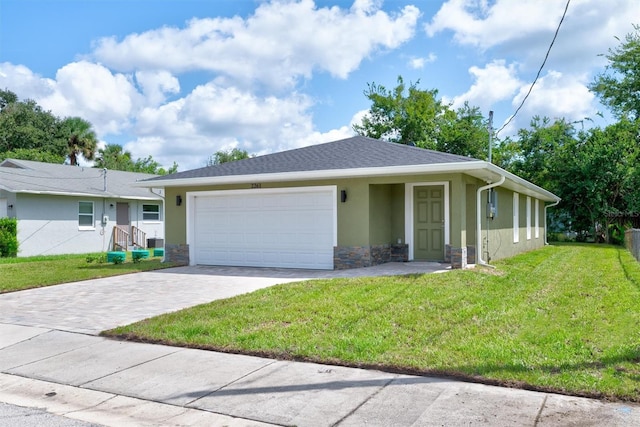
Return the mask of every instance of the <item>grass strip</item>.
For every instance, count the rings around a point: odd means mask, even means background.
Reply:
[[[497,271],[476,270],[454,271],[444,274],[323,280],[286,284],[164,315],[106,332],[109,336],[183,346],[351,366],[371,367],[398,372],[447,375],[481,382],[616,400],[640,401],[640,290],[638,283],[640,264],[622,247],[574,244],[551,246],[497,262]]]
[[[170,263],[162,263],[160,258],[143,259],[135,263],[130,260],[124,263],[118,264],[91,262],[87,262],[88,257],[98,257],[99,253],[98,254],[63,255],[17,258],[0,258],[0,293],[10,292],[77,281],[106,277],[144,271],[156,270],[176,266]]]

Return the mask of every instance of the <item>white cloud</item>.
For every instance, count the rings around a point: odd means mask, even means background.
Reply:
[[[590,92],[587,86],[587,75],[580,76],[565,74],[555,71],[549,71],[546,75],[540,78],[534,87],[521,110],[516,117],[504,130],[500,135],[503,136],[516,133],[517,129],[529,127],[530,119],[535,116],[548,117],[553,120],[563,118],[569,121],[579,121],[585,118],[594,118],[597,112],[594,94]],[[514,111],[521,103],[529,89],[530,84],[522,86],[512,101]]]
[[[7,88],[18,95],[21,99],[38,99],[53,92],[55,85],[55,81],[50,79],[44,78],[33,72],[28,68],[22,65],[16,65],[6,62],[0,64],[0,88]]]
[[[314,132],[312,118],[308,111],[312,105],[308,97],[295,93],[283,98],[272,96],[259,97],[250,92],[231,87],[222,87],[211,81],[196,88],[184,98],[155,107],[145,107],[138,116],[135,130],[138,140],[127,145],[135,157],[151,154],[162,163],[177,161],[182,169],[201,166],[208,156],[221,149],[238,147],[254,154],[262,154],[297,147]]]
[[[452,30],[454,40],[459,44],[483,50],[500,49],[500,56],[517,55],[529,70],[539,67],[558,25],[566,4],[566,0],[498,0],[490,3],[485,0],[450,0],[445,2],[429,23],[424,27],[427,34],[431,37],[440,32]],[[567,14],[553,48],[550,60],[553,67],[571,68],[577,71],[603,64],[603,59],[598,56],[619,43],[614,36],[620,37],[632,31],[633,17],[640,16],[640,2],[633,0],[612,0],[604,2],[599,0],[573,0],[569,6]]]
[[[524,83],[518,79],[516,65],[512,64],[507,66],[504,60],[494,60],[483,68],[473,66],[468,70],[473,78],[473,83],[467,92],[453,98],[452,102],[454,108],[462,107],[465,101],[468,101],[470,105],[479,107],[484,111],[489,110],[494,103],[512,98],[517,91]]]
[[[435,62],[437,59],[437,55],[434,53],[430,53],[425,57],[414,57],[410,58],[408,64],[409,68],[414,69],[423,69],[426,64]]]
[[[255,81],[282,88],[291,87],[300,78],[309,78],[314,70],[326,71],[335,77],[345,78],[358,67],[362,60],[380,50],[393,49],[412,38],[420,11],[414,6],[407,6],[394,16],[381,10],[378,2],[363,0],[356,1],[350,10],[333,7],[318,8],[312,0],[276,1],[261,4],[250,17],[191,19],[184,28],[167,27],[138,34],[132,34],[119,41],[115,37],[99,39],[94,45],[93,55],[101,62],[114,69],[122,71],[163,69],[175,73],[193,70],[205,70],[221,73],[226,79],[250,83]]]
[[[38,100],[43,107],[50,109],[58,116],[77,116],[85,118],[93,124],[96,131],[100,136],[109,133],[117,133],[128,126],[130,117],[136,110],[141,101],[140,95],[128,76],[121,74],[114,74],[108,69],[101,65],[83,61],[68,64],[58,70],[56,74],[56,81],[53,93]]]
[[[0,85],[9,88],[23,99],[33,99],[45,109],[60,117],[73,116],[81,117],[91,122],[98,135],[117,133],[128,126],[130,117],[136,110],[142,99],[128,76],[121,74],[114,74],[102,65],[83,61],[67,64],[58,70],[55,79],[44,78],[34,73],[25,66],[6,63],[0,64]]]
[[[164,102],[168,94],[174,94],[180,92],[180,85],[178,79],[166,71],[139,71],[135,73],[135,78],[142,91],[145,96],[148,103],[152,105],[158,105]]]

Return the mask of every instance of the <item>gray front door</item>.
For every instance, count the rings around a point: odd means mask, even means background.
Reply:
[[[116,203],[116,224],[127,230],[130,223],[129,212],[129,207],[128,203]]]
[[[419,260],[441,261],[444,260],[444,228],[445,224],[444,211],[444,186],[418,186],[414,188],[414,259]]]

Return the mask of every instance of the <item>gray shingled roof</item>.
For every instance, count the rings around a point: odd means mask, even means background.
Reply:
[[[146,188],[133,187],[132,183],[157,176],[149,174],[108,170],[106,177],[106,192],[105,187],[104,173],[102,169],[20,160],[8,159],[0,163],[0,188],[10,192],[17,193],[65,194],[74,195],[88,195],[100,197],[152,199],[162,198],[153,194]]]
[[[273,173],[298,172],[366,168],[379,167],[457,163],[478,160],[472,158],[429,150],[360,136],[261,156],[182,172],[170,175],[158,177],[150,180],[165,180],[230,176],[266,174]]]

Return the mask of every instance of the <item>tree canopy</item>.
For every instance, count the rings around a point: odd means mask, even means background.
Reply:
[[[94,160],[97,143],[97,138],[90,122],[78,117],[68,117],[61,121],[60,126],[60,133],[67,139],[67,155],[71,165],[78,165],[78,160],[80,155],[87,160]]]
[[[169,169],[164,169],[150,156],[144,159],[140,158],[134,161],[130,152],[124,150],[122,146],[117,144],[108,144],[103,148],[99,149],[94,165],[98,168],[104,168],[114,170],[127,171],[163,175],[174,173],[177,171],[178,166],[175,162]]]
[[[34,100],[19,101],[16,94],[8,90],[0,90],[0,153],[19,150],[32,150],[48,152],[56,156],[66,156],[66,141],[60,132],[60,120],[50,112],[43,110]],[[25,151],[18,151],[24,154]]]
[[[207,166],[211,166],[234,161],[255,157],[255,155],[250,155],[246,150],[242,150],[237,148],[234,148],[230,150],[221,150],[217,151],[214,155],[209,158],[207,162]]]
[[[487,124],[479,108],[471,106],[467,103],[457,110],[453,110],[450,105],[444,103],[438,97],[438,91],[434,89],[428,90],[418,89],[419,82],[406,84],[401,76],[398,76],[396,88],[390,89],[375,83],[369,83],[364,95],[373,103],[361,123],[353,126],[354,131],[361,135],[393,142],[483,159],[487,158],[488,148],[488,135]]]
[[[614,49],[610,49],[606,57],[609,62],[604,72],[599,74],[590,86],[591,90],[599,97],[602,103],[610,108],[617,117],[627,117],[633,120],[640,119],[640,25],[634,25],[634,32],[627,34],[621,44]]]

